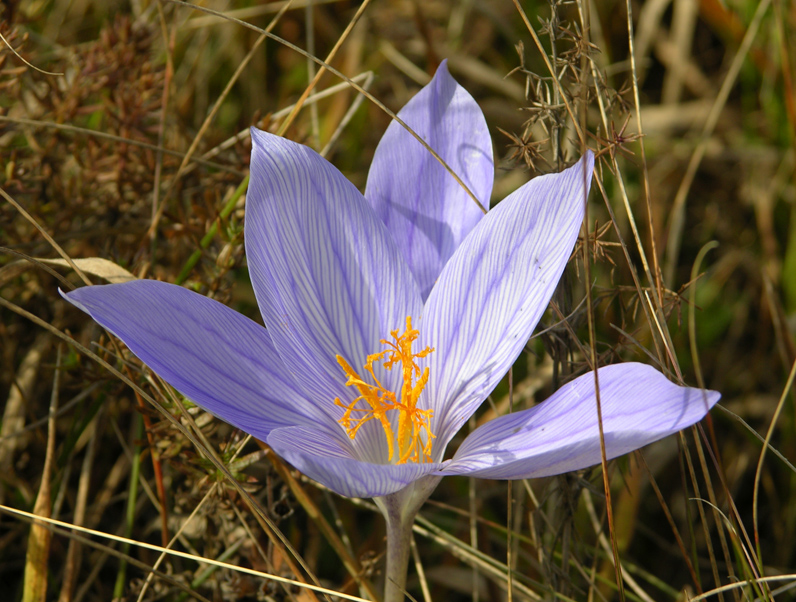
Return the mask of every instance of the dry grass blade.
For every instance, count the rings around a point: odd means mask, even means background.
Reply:
[[[79,269],[87,273],[103,279],[111,283],[118,283],[131,281],[138,279],[132,273],[118,265],[106,259],[97,257],[91,258],[78,258],[71,261]],[[71,267],[70,263],[63,259],[53,259],[39,258],[35,260],[48,265],[64,267]]]
[[[23,589],[23,602],[45,602],[47,595],[47,576],[49,560],[51,535],[50,530],[34,522],[31,526],[28,538]],[[56,428],[55,417],[57,410],[60,386],[61,346],[59,345],[57,351],[56,368],[54,376],[49,413],[45,462],[42,472],[42,479],[33,509],[36,516],[49,518],[51,510],[51,483],[54,464]]]

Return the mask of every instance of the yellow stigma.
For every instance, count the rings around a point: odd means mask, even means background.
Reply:
[[[429,367],[421,370],[415,360],[424,357],[433,352],[433,348],[427,347],[416,354],[412,354],[412,346],[420,334],[412,328],[411,317],[406,317],[406,331],[400,335],[397,329],[390,333],[394,341],[380,340],[387,348],[379,353],[368,355],[364,370],[368,372],[375,384],[368,383],[352,368],[342,356],[337,355],[336,359],[348,377],[347,386],[355,386],[361,395],[347,405],[336,398],[335,405],[345,408],[345,413],[339,421],[351,439],[355,438],[357,432],[363,424],[375,418],[381,423],[387,438],[390,462],[396,457],[395,448],[396,439],[387,411],[399,411],[397,440],[398,448],[396,463],[431,461],[432,434],[429,423],[434,411],[430,409],[423,410],[416,407],[419,397],[429,379]],[[375,362],[383,362],[384,367],[390,371],[396,364],[401,363],[403,382],[399,397],[395,392],[385,389],[374,373],[373,366]],[[354,407],[363,399],[369,407],[360,408]],[[425,444],[422,436],[425,431]]]

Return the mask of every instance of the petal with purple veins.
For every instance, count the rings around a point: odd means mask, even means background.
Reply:
[[[378,216],[387,226],[416,278],[425,299],[448,259],[483,215],[482,211],[450,174],[403,126],[393,120],[378,146],[369,173],[365,196]],[[483,114],[473,98],[449,74],[447,66],[443,61],[432,80],[399,111],[398,116],[435,150],[468,187],[483,206],[488,209],[494,175],[491,139]]]
[[[575,165],[561,173],[537,177],[504,200],[485,217],[462,244],[446,266],[428,298],[421,327],[420,344],[433,346],[436,350],[425,362],[430,368],[430,378],[424,394],[434,412],[435,449],[441,450],[497,384],[520,353],[546,308],[574,247],[583,218],[585,201],[592,175],[593,155],[589,152]]]
[[[316,429],[297,426],[272,431],[267,441],[274,451],[303,473],[341,495],[351,497],[378,497],[398,491],[422,477],[443,468],[441,464],[432,463],[378,464],[358,459],[342,432],[337,437]]]
[[[546,401],[530,409],[497,418],[473,431],[463,442],[450,464],[445,467],[444,474],[463,474],[492,479],[511,479],[545,477],[585,468],[602,462],[593,373],[588,373],[565,385]],[[681,430],[701,420],[720,398],[718,392],[678,386],[652,367],[637,363],[625,363],[600,368],[598,372],[603,425],[607,458],[611,459],[628,453]]]
[[[245,240],[251,278],[266,326],[287,368],[309,397],[320,404],[327,404],[339,418],[343,409],[333,406],[335,397],[351,401],[356,393],[345,386],[346,378],[335,357],[338,353],[356,370],[364,365],[367,356],[380,350],[379,340],[404,324],[407,316],[419,316],[421,301],[414,278],[389,234],[362,196],[336,168],[309,148],[253,128],[251,175],[246,204]],[[399,376],[379,369],[385,383],[394,387]]]
[[[67,300],[89,314],[95,320],[122,340],[142,361],[179,391],[204,409],[264,441],[272,429],[300,423],[309,420],[335,427],[333,419],[322,414],[305,397],[288,374],[265,329],[246,317],[215,301],[178,286],[151,280],[139,280],[127,283],[85,287],[64,295]]]

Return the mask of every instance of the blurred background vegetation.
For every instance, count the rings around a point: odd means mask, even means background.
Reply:
[[[785,0],[570,0],[200,1],[195,6],[155,0],[6,0],[0,3],[0,354],[0,580],[3,600],[310,600],[323,595],[265,578],[266,573],[367,597],[379,590],[384,530],[369,501],[344,500],[305,480],[266,449],[179,398],[122,346],[59,297],[58,290],[83,284],[63,258],[110,260],[80,263],[93,283],[132,275],[183,284],[259,319],[242,248],[249,125],[258,125],[320,150],[360,188],[389,116],[327,71],[309,88],[320,67],[285,43],[323,59],[396,111],[429,80],[442,58],[483,109],[493,137],[496,162],[495,202],[537,174],[560,170],[590,146],[600,157],[588,222],[566,277],[526,353],[470,425],[542,400],[562,383],[588,369],[588,348],[593,345],[602,363],[632,359],[654,364],[676,380],[722,391],[722,403],[701,426],[610,464],[612,527],[600,469],[519,484],[446,478],[420,515],[409,593],[423,600],[685,600],[704,594],[712,600],[795,599],[796,543],[796,414],[789,375],[796,359],[796,160],[795,147],[796,4]],[[182,558],[70,529],[68,524],[179,550]],[[54,534],[6,508],[14,508],[66,522]],[[226,561],[231,567],[203,565],[198,558]],[[593,341],[586,324],[589,311],[597,328]],[[621,591],[612,563],[621,560]],[[187,438],[163,412],[194,434]],[[207,459],[215,454],[229,474]],[[281,40],[262,38],[263,27]]]

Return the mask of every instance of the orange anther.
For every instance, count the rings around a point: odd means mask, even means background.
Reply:
[[[430,429],[430,421],[434,410],[417,408],[417,401],[429,379],[429,367],[421,370],[415,360],[424,357],[433,352],[433,348],[427,347],[416,354],[412,354],[412,346],[419,335],[419,331],[412,329],[411,317],[406,317],[406,331],[402,334],[397,330],[390,332],[394,341],[380,340],[388,349],[368,356],[364,369],[370,376],[371,382],[366,382],[347,362],[342,356],[337,355],[336,359],[348,377],[346,385],[356,387],[360,395],[347,405],[336,398],[335,405],[345,408],[345,413],[339,421],[351,439],[355,438],[357,432],[362,425],[374,418],[378,419],[384,429],[388,444],[389,460],[397,463],[431,461],[431,449],[434,436]],[[384,388],[374,373],[373,364],[380,361],[388,371],[400,362],[402,370],[403,383],[399,395]],[[390,418],[386,413],[391,411],[398,411],[397,438],[394,434]],[[360,400],[364,400],[369,407],[356,407]],[[398,447],[397,457],[395,451],[396,442]],[[354,412],[361,414],[352,418]]]

